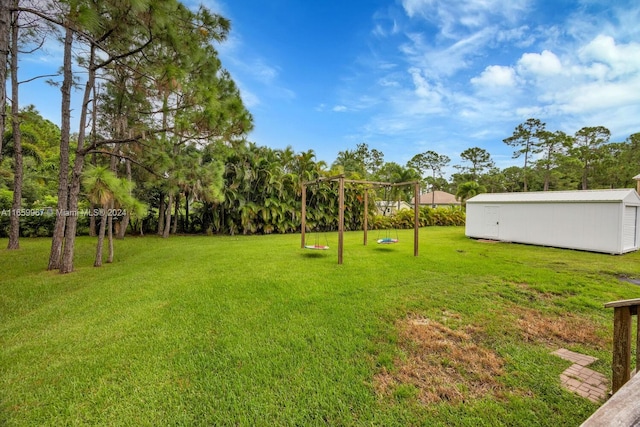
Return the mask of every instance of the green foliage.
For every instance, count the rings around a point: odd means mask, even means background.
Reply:
[[[421,220],[427,222],[423,225],[434,226],[464,226],[466,217],[464,210],[458,206],[452,206],[450,207],[435,207],[437,208],[425,207],[421,208]],[[426,211],[426,213],[423,217],[422,211]]]
[[[10,219],[9,212],[12,207],[13,197],[13,192],[6,189],[0,188],[0,237],[7,237],[9,230],[9,223]]]
[[[489,152],[482,148],[478,147],[474,147],[464,150],[459,156],[464,160],[470,163],[470,166],[462,166],[458,165],[456,166],[461,172],[470,174],[470,180],[477,180],[486,170],[491,169],[494,165],[494,163]]]
[[[122,187],[121,182],[114,173],[105,166],[90,166],[85,169],[82,182],[88,194],[89,200],[96,204],[104,206],[113,200],[126,194],[126,190]]]
[[[13,196],[13,192],[9,190],[5,189],[0,189],[0,209],[10,209],[12,205]]]
[[[419,215],[419,227],[434,226],[460,226],[465,224],[465,213],[460,206],[440,207],[433,208],[425,206],[420,208]],[[371,229],[414,229],[414,211],[411,209],[397,211],[394,215],[387,216],[381,215],[374,215],[369,223]]]
[[[461,201],[462,204],[464,204],[466,200],[478,194],[485,193],[487,188],[478,183],[473,181],[469,181],[462,184],[458,187],[456,194],[456,198]]]

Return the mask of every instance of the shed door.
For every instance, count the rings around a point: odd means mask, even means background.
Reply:
[[[637,223],[638,207],[634,206],[625,206],[623,225],[623,250],[631,250],[637,248]]]
[[[487,238],[493,238],[497,239],[499,236],[499,218],[500,220],[499,211],[499,206],[485,206],[484,211],[484,220],[485,222],[484,227]]]

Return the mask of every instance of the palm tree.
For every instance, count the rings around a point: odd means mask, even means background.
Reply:
[[[88,197],[95,205],[102,206],[102,213],[94,266],[98,267],[102,265],[102,250],[106,228],[107,218],[110,215],[116,201],[125,209],[135,214],[140,215],[144,213],[146,209],[142,204],[131,196],[132,188],[132,183],[125,179],[118,179],[114,173],[106,166],[90,166],[83,172],[83,184],[86,188]],[[108,262],[112,262],[113,258],[113,247],[112,230],[110,227],[109,232],[109,255]],[[93,214],[98,212],[90,212]]]
[[[456,195],[456,199],[460,201],[464,206],[467,200],[472,197],[478,194],[483,193],[487,191],[485,187],[481,185],[474,181],[469,181],[460,185],[457,190]]]
[[[102,252],[107,220],[107,211],[111,208],[117,189],[119,185],[119,181],[115,174],[106,167],[101,166],[87,168],[84,174],[83,183],[88,192],[88,196],[92,203],[102,207],[102,212],[95,259],[94,266],[98,267],[102,265]],[[91,212],[92,216],[95,213]]]

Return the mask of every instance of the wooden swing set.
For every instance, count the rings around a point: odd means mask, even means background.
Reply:
[[[368,194],[370,188],[380,187],[391,188],[412,185],[414,188],[414,256],[418,256],[419,216],[419,208],[418,204],[420,192],[420,185],[419,181],[415,181],[396,183],[346,179],[344,175],[338,175],[338,176],[317,178],[317,180],[304,182],[302,184],[301,241],[301,248],[310,248],[315,245],[305,245],[306,233],[306,192],[307,186],[316,185],[322,182],[338,182],[339,187],[338,192],[338,203],[339,207],[338,226],[338,264],[343,264],[344,228],[344,219],[345,199],[344,194],[345,188],[345,184],[361,184],[365,186],[364,193],[363,245],[367,246],[368,240]]]

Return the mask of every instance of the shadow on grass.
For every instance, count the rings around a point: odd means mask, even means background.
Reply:
[[[374,250],[380,252],[391,252],[396,251],[397,248],[393,245],[385,244],[386,245],[379,244],[381,245],[377,245]]]
[[[330,251],[326,250],[318,250],[314,251],[307,251],[301,254],[302,257],[307,258],[323,258],[327,256],[328,256]]]

